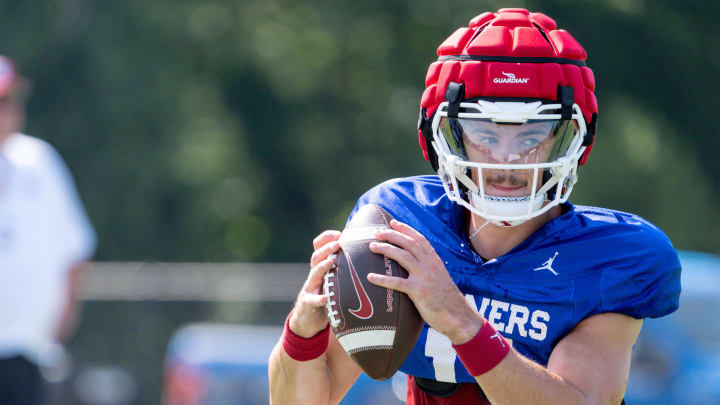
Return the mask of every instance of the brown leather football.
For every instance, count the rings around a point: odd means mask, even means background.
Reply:
[[[370,251],[369,244],[376,239],[374,235],[377,229],[387,229],[392,218],[385,210],[373,203],[360,208],[344,230],[339,240],[341,246],[335,262],[336,266],[326,274],[323,288],[329,298],[326,308],[333,332],[344,349],[368,376],[376,380],[384,380],[393,376],[413,348],[422,329],[423,321],[413,303],[405,293],[371,284],[367,279],[367,274],[374,273],[407,278],[409,274],[396,261]]]

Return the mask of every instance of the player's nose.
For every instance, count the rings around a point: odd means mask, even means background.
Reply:
[[[512,145],[508,142],[500,142],[490,150],[490,155],[491,163],[509,163],[516,160],[520,157],[516,152]]]

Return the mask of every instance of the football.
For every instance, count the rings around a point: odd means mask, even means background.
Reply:
[[[391,217],[383,208],[370,203],[359,209],[343,231],[339,241],[341,247],[336,256],[335,265],[325,276],[323,290],[329,297],[326,307],[332,330],[343,348],[368,376],[376,380],[384,380],[393,376],[413,348],[422,329],[423,321],[413,303],[405,293],[371,284],[367,279],[367,274],[374,273],[407,278],[409,274],[395,260],[369,251],[369,244],[375,240],[376,229],[389,229]]]

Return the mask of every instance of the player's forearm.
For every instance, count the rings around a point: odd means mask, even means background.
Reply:
[[[511,350],[509,354],[493,369],[482,375],[475,377],[490,401],[494,405],[513,405],[517,404],[524,405],[530,404],[539,405],[593,405],[579,389],[566,380],[556,374],[519,354],[515,350]]]
[[[327,363],[325,354],[315,359],[301,362],[291,359],[284,351],[279,342],[272,351],[269,361],[270,403],[274,405],[291,404],[329,404],[331,396],[331,375]]]

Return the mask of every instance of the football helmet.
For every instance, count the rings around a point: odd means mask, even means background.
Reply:
[[[545,15],[521,9],[502,9],[495,13],[484,13],[471,20],[468,27],[460,28],[438,47],[438,60],[429,67],[422,99],[418,126],[420,145],[426,158],[437,172],[449,198],[492,223],[501,226],[515,226],[544,213],[567,200],[577,179],[577,166],[585,163],[594,141],[597,122],[597,105],[593,73],[585,64],[586,52],[565,30],[558,30],[554,21]]]

